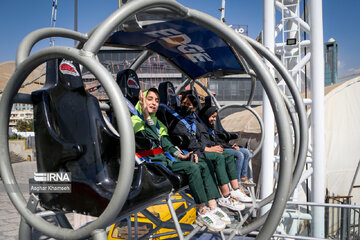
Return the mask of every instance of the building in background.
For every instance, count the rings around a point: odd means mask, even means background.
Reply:
[[[327,86],[335,84],[338,82],[338,71],[337,67],[338,57],[338,45],[336,41],[332,38],[330,38],[328,42],[324,44],[324,52],[325,62],[324,60],[325,66],[325,86]]]
[[[31,104],[16,103],[18,104],[13,104],[13,105],[10,116],[9,125],[10,128],[14,128],[19,120],[33,120],[33,105]]]
[[[246,104],[250,95],[251,87],[251,79],[249,75],[245,74],[238,74],[219,78],[207,78],[205,85],[213,92],[216,94],[217,99],[221,105],[229,104],[234,102],[242,104]],[[160,56],[156,54],[154,54],[144,62],[137,71],[140,83],[142,89],[146,89],[150,87],[157,87],[162,82],[167,81],[171,81],[176,89],[185,79],[184,77],[179,71]],[[99,51],[98,56],[100,61],[112,74],[115,80],[118,72],[122,70],[127,69],[140,53],[142,51],[115,48],[111,47],[104,47]],[[91,93],[101,100],[106,100],[107,96],[103,88],[96,88],[99,86],[99,82],[95,78],[86,68],[83,68],[82,75],[86,89],[97,89]],[[254,99],[253,103],[260,106],[262,99],[262,89],[261,84],[257,84],[255,90]]]

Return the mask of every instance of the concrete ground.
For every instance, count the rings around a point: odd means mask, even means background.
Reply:
[[[15,208],[11,202],[4,188],[3,182],[0,179],[0,240],[18,240],[18,235],[20,220],[20,215]],[[20,162],[12,164],[13,169],[16,179],[25,199],[29,199],[29,186],[28,182],[29,178],[33,178],[36,171],[36,161],[30,162]],[[33,235],[33,239],[51,239],[44,236],[35,231]]]
[[[0,181],[0,239],[13,240],[17,239],[20,220],[20,216],[14,207],[9,198],[4,188],[2,181]],[[25,198],[28,199],[29,195],[28,179],[33,177],[34,173],[36,170],[36,162],[21,162],[12,164],[15,175],[18,183],[23,193]]]

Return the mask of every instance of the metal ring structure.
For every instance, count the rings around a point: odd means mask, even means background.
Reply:
[[[289,194],[290,188],[293,157],[291,135],[286,109],[278,89],[270,73],[265,66],[258,54],[253,50],[249,44],[234,31],[226,26],[224,23],[220,22],[214,18],[196,10],[190,10],[189,13],[190,17],[188,18],[201,25],[208,28],[220,36],[234,48],[249,64],[256,73],[263,86],[269,98],[274,114],[276,123],[278,127],[279,137],[279,141],[281,146],[280,153],[280,162],[279,181],[274,198],[274,202],[267,218],[257,238],[258,239],[268,239],[274,232],[285,208]],[[243,228],[252,229],[257,227],[258,219]]]
[[[128,109],[122,94],[109,73],[94,57],[89,54],[84,54],[82,50],[66,47],[53,47],[38,51],[30,56],[20,63],[11,77],[6,87],[0,102],[0,154],[2,157],[0,161],[0,167],[2,179],[9,197],[16,208],[28,224],[47,235],[59,239],[80,239],[89,237],[96,229],[103,229],[111,223],[120,211],[127,197],[131,185],[134,168],[134,160],[135,154],[134,147],[128,146],[136,146],[132,129],[132,124],[128,113]],[[77,230],[73,230],[57,227],[47,222],[40,217],[32,213],[26,206],[26,202],[18,186],[11,167],[8,144],[8,126],[11,107],[15,96],[25,78],[39,65],[50,59],[63,58],[76,61],[85,66],[97,77],[104,87],[114,107],[114,111],[117,118],[119,129],[121,136],[120,142],[121,152],[121,165],[119,172],[118,183],[116,187],[112,198],[107,207],[97,220],[85,227]]]
[[[286,96],[280,91],[291,119],[294,131],[295,138],[294,151],[294,162],[296,165],[294,172],[295,173],[303,169],[303,165],[297,163],[299,157],[300,139],[300,135],[299,122],[294,110],[294,108]],[[305,109],[299,92],[293,82],[294,82],[290,74],[287,75],[283,73],[282,76],[287,79],[284,81],[288,84],[289,82],[289,89],[292,89],[291,93],[297,95],[294,99],[301,101],[296,105],[301,108],[299,115],[303,114],[302,121],[306,120],[306,116],[304,111],[301,111],[301,109]],[[220,112],[222,108],[239,107],[245,108],[247,105],[238,105],[234,104],[222,107],[220,105],[210,91],[199,81],[195,79],[195,81],[203,90],[207,92],[211,97]],[[253,155],[256,155],[261,148],[263,143],[264,135],[264,128],[262,120],[260,116],[250,107],[250,111],[256,116],[260,124],[262,133],[262,137],[258,147],[254,152]],[[264,206],[272,201],[274,197],[274,193],[273,193],[267,197],[257,204],[256,208],[260,208]],[[275,63],[273,59],[271,62],[273,63],[275,68],[280,72],[288,72],[279,61]],[[177,94],[183,90],[190,82],[190,80],[186,80],[177,90]],[[274,57],[271,52],[265,48],[261,50],[267,52],[264,58],[269,58]],[[292,190],[293,192],[299,180],[299,179],[293,178],[293,185]],[[259,217],[259,226],[266,219],[267,215]],[[307,131],[303,132],[304,142],[307,138]],[[254,73],[252,73],[252,88],[254,85]],[[240,223],[237,229],[240,229],[242,225]],[[247,67],[247,71],[252,71],[252,70]],[[302,126],[306,126],[306,123],[303,122]],[[249,98],[248,104],[250,102],[252,98]],[[307,146],[306,142],[303,146]],[[306,152],[306,148],[302,150]],[[247,233],[251,230],[246,230]],[[244,61],[241,62],[244,64]],[[305,158],[302,159],[305,161]]]
[[[209,96],[210,96],[212,100],[215,104],[218,109],[222,108],[221,107],[220,105],[209,89],[204,86],[200,81],[196,80],[195,79],[195,83],[199,85],[208,95]],[[186,87],[186,86],[187,85],[183,86]]]
[[[259,56],[241,36],[218,20],[206,14],[187,8],[172,0],[150,0],[146,1],[131,1],[113,13],[102,23],[95,28],[81,50],[66,48],[56,48],[41,50],[27,58],[17,69],[10,81],[11,85],[6,87],[0,106],[0,154],[6,157],[0,162],[2,176],[6,183],[15,184],[15,191],[20,193],[11,169],[7,141],[7,129],[9,118],[11,101],[14,97],[25,76],[29,73],[29,69],[33,69],[41,63],[51,58],[63,57],[73,59],[84,65],[95,74],[106,74],[106,79],[110,77],[105,68],[93,58],[99,50],[113,30],[130,16],[146,9],[158,7],[169,9],[191,21],[209,29],[221,36],[237,52],[245,59],[256,73],[269,97],[278,129],[281,148],[280,153],[280,166],[278,186],[275,193],[273,205],[265,221],[256,220],[239,231],[240,234],[247,233],[263,225],[256,239],[267,239],[271,237],[279,222],[286,204],[290,191],[293,156],[292,150],[291,131],[288,125],[288,118],[285,106],[278,89],[269,72]],[[108,213],[108,207],[97,221],[84,228],[77,230],[59,229],[47,223],[47,228],[40,226],[44,221],[40,221],[38,216],[30,220],[34,215],[25,210],[25,199],[13,193],[7,188],[9,196],[18,210],[31,225],[48,235],[63,239],[73,239],[82,238],[89,235],[92,229],[100,228],[109,223],[105,216],[115,216],[118,212]],[[122,126],[120,120],[127,117],[127,107],[117,86],[110,90],[110,79],[100,83],[104,85],[105,90],[109,90],[109,95],[120,103],[115,111],[119,126]],[[124,145],[122,140],[120,149],[127,149],[121,152],[121,159],[125,160],[124,151],[129,159],[134,159],[134,153],[128,148],[128,144]],[[125,136],[126,129],[119,129],[123,140]],[[124,185],[130,182],[132,178],[120,183]],[[101,70],[94,69],[89,65],[96,66]],[[132,126],[128,125],[128,131],[132,130]],[[130,142],[134,143],[133,136]],[[113,198],[109,205],[113,202]]]
[[[308,145],[308,122],[306,114],[305,107],[304,103],[293,78],[283,65],[279,59],[275,56],[266,48],[262,45],[254,40],[246,36],[243,36],[256,51],[257,51],[272,64],[282,77],[289,88],[290,92],[294,99],[296,112],[298,113],[299,125],[299,140],[300,138],[299,147],[299,152],[294,170],[293,177],[293,191],[301,177],[301,175],[305,165]]]
[[[43,28],[34,31],[27,35],[21,42],[17,50],[15,65],[17,66],[23,61],[30,55],[31,50],[36,43],[43,39],[51,37],[59,37],[68,38],[74,40],[80,41],[81,43],[85,43],[88,39],[88,34],[85,34],[74,31],[68,29],[58,28]]]
[[[294,138],[294,164],[295,166],[299,156],[300,138],[300,130],[298,117],[296,115],[296,111],[293,105],[285,94],[281,91],[280,91],[283,97],[288,112],[290,117],[292,126],[293,126]]]
[[[294,171],[293,171],[296,176],[302,176],[295,173],[301,172],[304,166],[306,155],[303,154],[306,153],[307,139],[308,139],[307,134],[306,128],[303,127],[307,126],[306,119],[305,108],[300,94],[291,76],[284,67],[278,59],[274,57],[272,53],[260,44],[255,41],[253,41],[257,48],[261,48],[261,53],[263,53],[265,58],[268,59],[281,74],[285,80],[286,83],[291,91],[296,103],[297,109],[300,109],[298,113],[300,116],[298,120],[296,113],[293,106],[285,95],[280,91],[293,124],[294,133],[295,137],[294,152],[294,162],[296,165]],[[216,99],[208,89],[199,81],[195,80],[198,85],[210,95],[215,104],[218,108],[219,112],[224,108],[237,107],[241,107],[245,108],[247,105],[230,105],[222,107],[219,104]],[[274,194],[272,194],[257,204],[257,208],[260,208],[271,202],[273,200]],[[264,133],[264,129],[262,120],[258,114],[251,108],[249,110],[256,116],[260,124],[263,133]],[[177,90],[177,93],[182,91],[190,82],[190,80],[186,80]],[[294,177],[293,182],[292,190],[293,192],[299,180],[298,178]],[[261,143],[256,150],[259,151],[262,145],[264,136],[262,135]],[[301,141],[302,141],[302,156],[299,152]],[[259,221],[262,222],[264,221],[266,217],[262,216]],[[302,124],[299,127],[299,119],[301,120]],[[300,127],[302,126],[303,131],[300,133]],[[254,77],[252,73],[252,83],[254,79]],[[300,142],[300,135],[303,136]],[[253,40],[247,37],[247,40]],[[257,152],[252,154],[257,155]],[[300,158],[299,164],[297,163]]]
[[[299,181],[306,162],[306,156],[308,144],[308,123],[306,115],[305,108],[302,98],[292,77],[286,69],[282,64],[281,61],[262,45],[254,40],[246,36],[241,36],[248,41],[251,46],[273,65],[283,78],[287,85],[294,99],[296,110],[298,114],[299,124],[299,136],[300,139],[299,144],[299,152],[296,159],[296,164],[293,171],[293,179],[292,183],[291,192],[294,191]],[[267,197],[257,204],[259,208],[260,207],[264,206],[272,201],[274,197],[274,193],[273,193]],[[258,218],[257,226],[260,227],[265,221],[269,214],[266,214]],[[248,232],[254,229],[249,229],[246,227],[238,231],[241,232]]]
[[[262,225],[266,225],[265,219],[270,219],[273,217],[269,217],[268,214],[266,214],[247,226],[244,227],[240,229],[241,226],[237,229],[239,234],[245,234],[250,232],[254,230]],[[274,193],[267,198],[261,201],[261,202],[256,206],[261,207],[267,204],[273,200],[274,198]],[[176,93],[178,94],[185,86],[189,84],[190,80],[189,79],[181,85],[177,90]],[[215,104],[218,105],[217,102],[215,101]],[[258,237],[261,237],[261,235],[258,235]],[[279,91],[279,95],[281,95],[280,93]],[[280,167],[280,171],[281,173],[281,169]],[[277,226],[275,226],[274,231],[276,227]],[[191,13],[190,11],[189,15]],[[200,23],[198,22],[197,22],[198,24]],[[281,182],[281,180],[278,181]],[[291,179],[290,182],[292,182]],[[276,202],[276,200],[273,201]],[[280,158],[281,160],[281,155]]]

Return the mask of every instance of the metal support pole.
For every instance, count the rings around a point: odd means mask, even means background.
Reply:
[[[94,230],[92,233],[92,239],[97,240],[106,240],[107,238],[107,237],[106,233],[104,229],[96,229],[98,230]]]
[[[78,0],[74,0],[74,31],[77,32],[78,30]],[[74,46],[76,47],[78,42],[75,39],[74,42]]]
[[[325,197],[325,142],[324,119],[324,64],[323,41],[323,31],[322,0],[310,1],[311,34],[310,36],[312,53],[311,66],[311,78],[312,82],[311,86],[312,100],[311,121],[313,153],[313,166],[314,172],[312,180],[312,201],[316,203],[324,203]],[[324,238],[324,207],[313,207],[313,216],[312,229],[314,237]]]
[[[184,236],[179,223],[176,213],[172,204],[171,197],[170,195],[167,201],[167,204],[170,212],[173,219],[176,230],[178,234],[178,239],[180,240],[184,240]]]
[[[264,142],[262,150],[261,178],[261,192],[260,196],[262,200],[263,199],[270,195],[273,191],[273,171],[274,149],[274,118],[272,109],[268,98],[265,91],[263,91],[263,108],[264,134]],[[263,0],[263,29],[264,35],[263,42],[264,46],[268,48],[272,52],[274,52],[275,42],[274,36],[275,32],[275,6],[274,0]],[[269,204],[268,206],[263,207],[261,213],[263,216],[270,208]],[[266,63],[269,67],[273,76],[274,76],[274,71],[272,65],[266,61]]]
[[[221,14],[221,18],[219,19],[223,22],[227,21],[225,19],[225,0],[222,0],[222,7],[220,8]]]

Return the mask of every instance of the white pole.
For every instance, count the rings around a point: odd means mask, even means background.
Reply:
[[[325,168],[326,164],[325,159],[325,142],[324,119],[324,63],[323,40],[323,31],[322,0],[310,1],[310,12],[311,36],[310,34],[312,56],[311,57],[311,76],[312,82],[311,86],[312,100],[311,121],[313,153],[312,152],[313,162],[313,172],[314,170],[312,181],[312,201],[316,203],[324,203],[325,193]],[[313,207],[313,219],[312,223],[314,237],[324,238],[324,207]]]
[[[78,31],[78,0],[74,0],[74,31]],[[78,45],[77,44],[77,42],[75,39],[74,41],[74,46]]]
[[[268,98],[266,95],[265,91],[263,91],[263,112],[264,130],[265,134],[264,139],[264,143],[262,149],[261,179],[261,192],[260,197],[263,199],[270,195],[273,191],[274,151],[274,117],[272,109]],[[263,0],[263,42],[264,46],[268,48],[272,52],[274,52],[275,46],[275,0]],[[269,204],[268,206],[262,208],[261,214],[263,214],[270,208]],[[272,74],[274,77],[274,70],[270,63],[266,62],[269,67]]]
[[[225,0],[222,0],[221,15],[220,21],[221,20],[223,22],[225,22]]]

